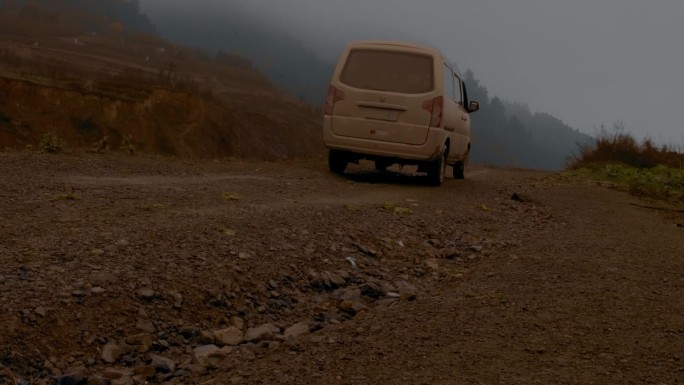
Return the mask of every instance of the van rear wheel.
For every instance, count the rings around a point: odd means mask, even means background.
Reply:
[[[378,171],[386,171],[389,166],[391,165],[388,161],[382,160],[375,160],[375,169]]]
[[[343,174],[345,171],[348,164],[349,160],[347,156],[344,152],[337,150],[330,150],[328,156],[328,163],[330,171],[337,174]]]
[[[458,161],[460,162],[456,162],[453,166],[453,178],[456,179],[460,179],[460,180],[464,179],[464,175],[465,163],[464,161]]]
[[[446,164],[447,150],[445,149],[441,157],[430,164],[428,171],[428,179],[430,184],[436,186],[440,186],[444,180],[444,178],[446,171]]]

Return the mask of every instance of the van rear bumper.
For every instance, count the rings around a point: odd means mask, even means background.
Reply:
[[[389,158],[399,160],[405,160],[409,163],[416,163],[437,160],[441,155],[446,138],[447,137],[443,129],[430,127],[426,140],[423,144],[417,145],[407,144],[361,138],[349,137],[336,135],[331,128],[330,117],[326,116],[324,120],[323,138],[325,146],[329,149],[345,151],[352,153],[359,159]]]

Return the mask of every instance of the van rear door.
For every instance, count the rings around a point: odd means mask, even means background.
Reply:
[[[419,145],[426,142],[432,117],[432,108],[426,108],[426,101],[431,101],[435,92],[435,81],[434,58],[430,55],[394,50],[357,48],[350,51],[337,79],[333,83],[335,99],[332,121],[332,130],[336,135],[390,142]]]

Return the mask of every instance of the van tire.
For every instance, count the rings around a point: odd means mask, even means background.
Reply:
[[[337,174],[343,174],[347,167],[349,161],[347,156],[344,152],[337,150],[330,150],[328,156],[328,163],[330,171]]]
[[[463,161],[458,161],[460,162],[456,162],[453,166],[453,178],[456,179],[463,180],[465,177],[464,173],[465,167],[465,162]]]
[[[440,186],[444,180],[446,169],[446,164],[447,150],[445,149],[439,159],[435,160],[429,165],[428,174],[428,180],[430,185],[436,186]]]
[[[386,171],[391,164],[388,162],[384,160],[375,160],[375,169],[378,171]]]

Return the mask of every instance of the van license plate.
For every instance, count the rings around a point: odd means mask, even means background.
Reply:
[[[375,108],[366,108],[365,111],[365,117],[369,119],[383,120],[390,121],[397,121],[399,112],[400,111],[394,110]]]

